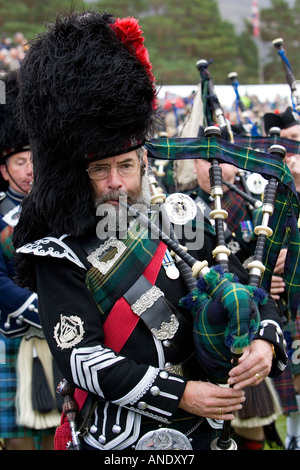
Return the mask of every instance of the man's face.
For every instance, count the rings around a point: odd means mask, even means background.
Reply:
[[[141,169],[141,165],[135,150],[127,153],[97,161],[88,164],[88,169],[98,169],[100,173],[103,167],[109,166],[110,170],[106,177],[102,179],[91,179],[92,186],[95,194],[96,205],[107,203],[117,206],[119,205],[118,200],[120,196],[125,196],[126,194],[129,203],[135,203],[140,198],[142,191]],[[121,170],[126,168],[131,166],[135,169],[132,174],[126,174],[126,170],[123,175]]]
[[[101,219],[97,226],[97,235],[101,238],[105,238],[108,234],[116,236],[116,231],[127,230],[128,225],[132,219],[124,208],[120,208],[119,200],[125,198],[130,205],[139,205],[139,209],[143,208],[143,211],[147,211],[150,206],[150,196],[149,181],[146,173],[142,178],[141,169],[141,163],[135,150],[124,154],[101,160],[88,164],[89,175],[91,176],[91,171],[95,171],[97,175],[106,176],[102,179],[91,179],[95,197],[95,206],[97,209],[96,215]],[[146,165],[146,151],[144,157]]]
[[[294,180],[297,191],[300,192],[300,155],[298,154],[287,153],[284,160],[289,168]],[[286,129],[281,129],[280,133],[280,137],[286,138],[300,142],[300,125],[296,124],[296,125],[290,127]]]
[[[280,130],[280,137],[285,138],[286,138],[300,142],[300,125],[297,124],[288,128]],[[296,154],[288,153],[287,153],[285,159],[285,161],[289,166],[290,158]],[[297,157],[299,160],[299,156],[297,153]]]
[[[296,125],[288,127],[288,128],[280,130],[280,137],[285,138],[292,139],[290,140],[300,141],[300,125],[296,124]]]
[[[27,151],[24,151],[11,156],[6,159],[6,165],[0,165],[0,171],[3,178],[9,183],[10,187],[18,192],[22,191],[25,195],[29,192],[33,178],[33,174],[31,160],[31,152]]]
[[[211,165],[207,160],[201,159],[195,159],[195,172],[197,176],[197,180],[199,185],[206,193],[210,194],[211,188],[210,189],[209,169]],[[232,184],[234,183],[237,172],[237,168],[233,165],[225,163],[221,163],[220,166],[222,170],[222,176],[224,180]],[[225,185],[223,185],[223,192],[227,192],[229,188]]]

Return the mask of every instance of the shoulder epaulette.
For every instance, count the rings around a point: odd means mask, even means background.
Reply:
[[[37,256],[49,256],[55,258],[67,259],[78,266],[82,268],[87,269],[74,252],[63,240],[68,235],[64,235],[59,238],[49,236],[27,244],[23,246],[16,250],[17,253],[27,254]]]

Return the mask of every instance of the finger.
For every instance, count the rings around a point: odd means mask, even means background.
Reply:
[[[214,419],[225,420],[231,420],[235,418],[234,412],[238,411],[242,409],[242,405],[241,404],[231,407],[220,407],[216,409],[216,411],[210,416]]]
[[[251,371],[251,373],[247,375],[241,376],[239,378],[235,378],[235,381],[232,383],[233,389],[238,390],[243,389],[248,386],[253,386],[257,385],[263,381],[269,373],[268,370],[263,369],[263,370],[258,371],[254,372]]]
[[[218,404],[214,403],[215,406],[230,406],[238,404],[244,401],[245,399],[245,394],[244,390],[235,390],[226,386],[228,387],[220,387],[219,386],[220,390],[216,397],[216,400],[218,400]]]
[[[282,277],[280,276],[272,276],[271,281],[271,291],[274,288],[282,287],[285,288],[285,283]]]
[[[280,295],[276,294],[272,294],[272,298],[275,300],[279,300],[280,299]]]
[[[251,365],[247,365],[241,364],[239,367],[237,366],[232,374],[229,374],[228,384],[231,385],[231,384],[251,379],[256,376],[257,372],[261,376],[266,376],[269,372],[269,364],[263,360],[257,361]]]

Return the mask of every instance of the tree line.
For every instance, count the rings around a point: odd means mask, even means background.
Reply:
[[[93,8],[100,12],[107,11],[117,17],[132,16],[138,18],[145,37],[145,44],[149,51],[157,83],[162,85],[191,84],[198,82],[200,78],[195,63],[200,59],[211,61],[210,72],[216,84],[228,84],[228,72],[237,71],[240,84],[255,84],[262,80],[258,70],[262,71],[264,83],[285,83],[285,75],[279,58],[271,42],[277,37],[283,37],[286,51],[295,76],[300,78],[300,62],[298,58],[300,13],[300,0],[295,0],[294,6],[290,6],[285,0],[272,0],[269,8],[260,10],[260,25],[261,35],[258,41],[252,36],[251,18],[245,19],[245,29],[238,35],[233,25],[222,18],[216,0],[191,0],[187,2],[180,0],[165,0],[162,4],[161,0],[88,0],[81,2],[74,0],[16,0],[12,2],[0,0],[0,34],[14,35],[18,31],[23,32],[29,41],[45,29],[45,24],[53,22],[57,14],[65,14],[72,10],[81,10],[85,8]]]

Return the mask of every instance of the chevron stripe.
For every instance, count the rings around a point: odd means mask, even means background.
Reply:
[[[75,348],[72,353],[70,360],[73,379],[76,384],[84,389],[103,397],[104,396],[98,381],[98,372],[105,369],[118,362],[119,362],[125,359],[122,357],[116,356],[114,352],[110,349],[105,348],[100,345],[96,345],[98,346],[77,349]]]

